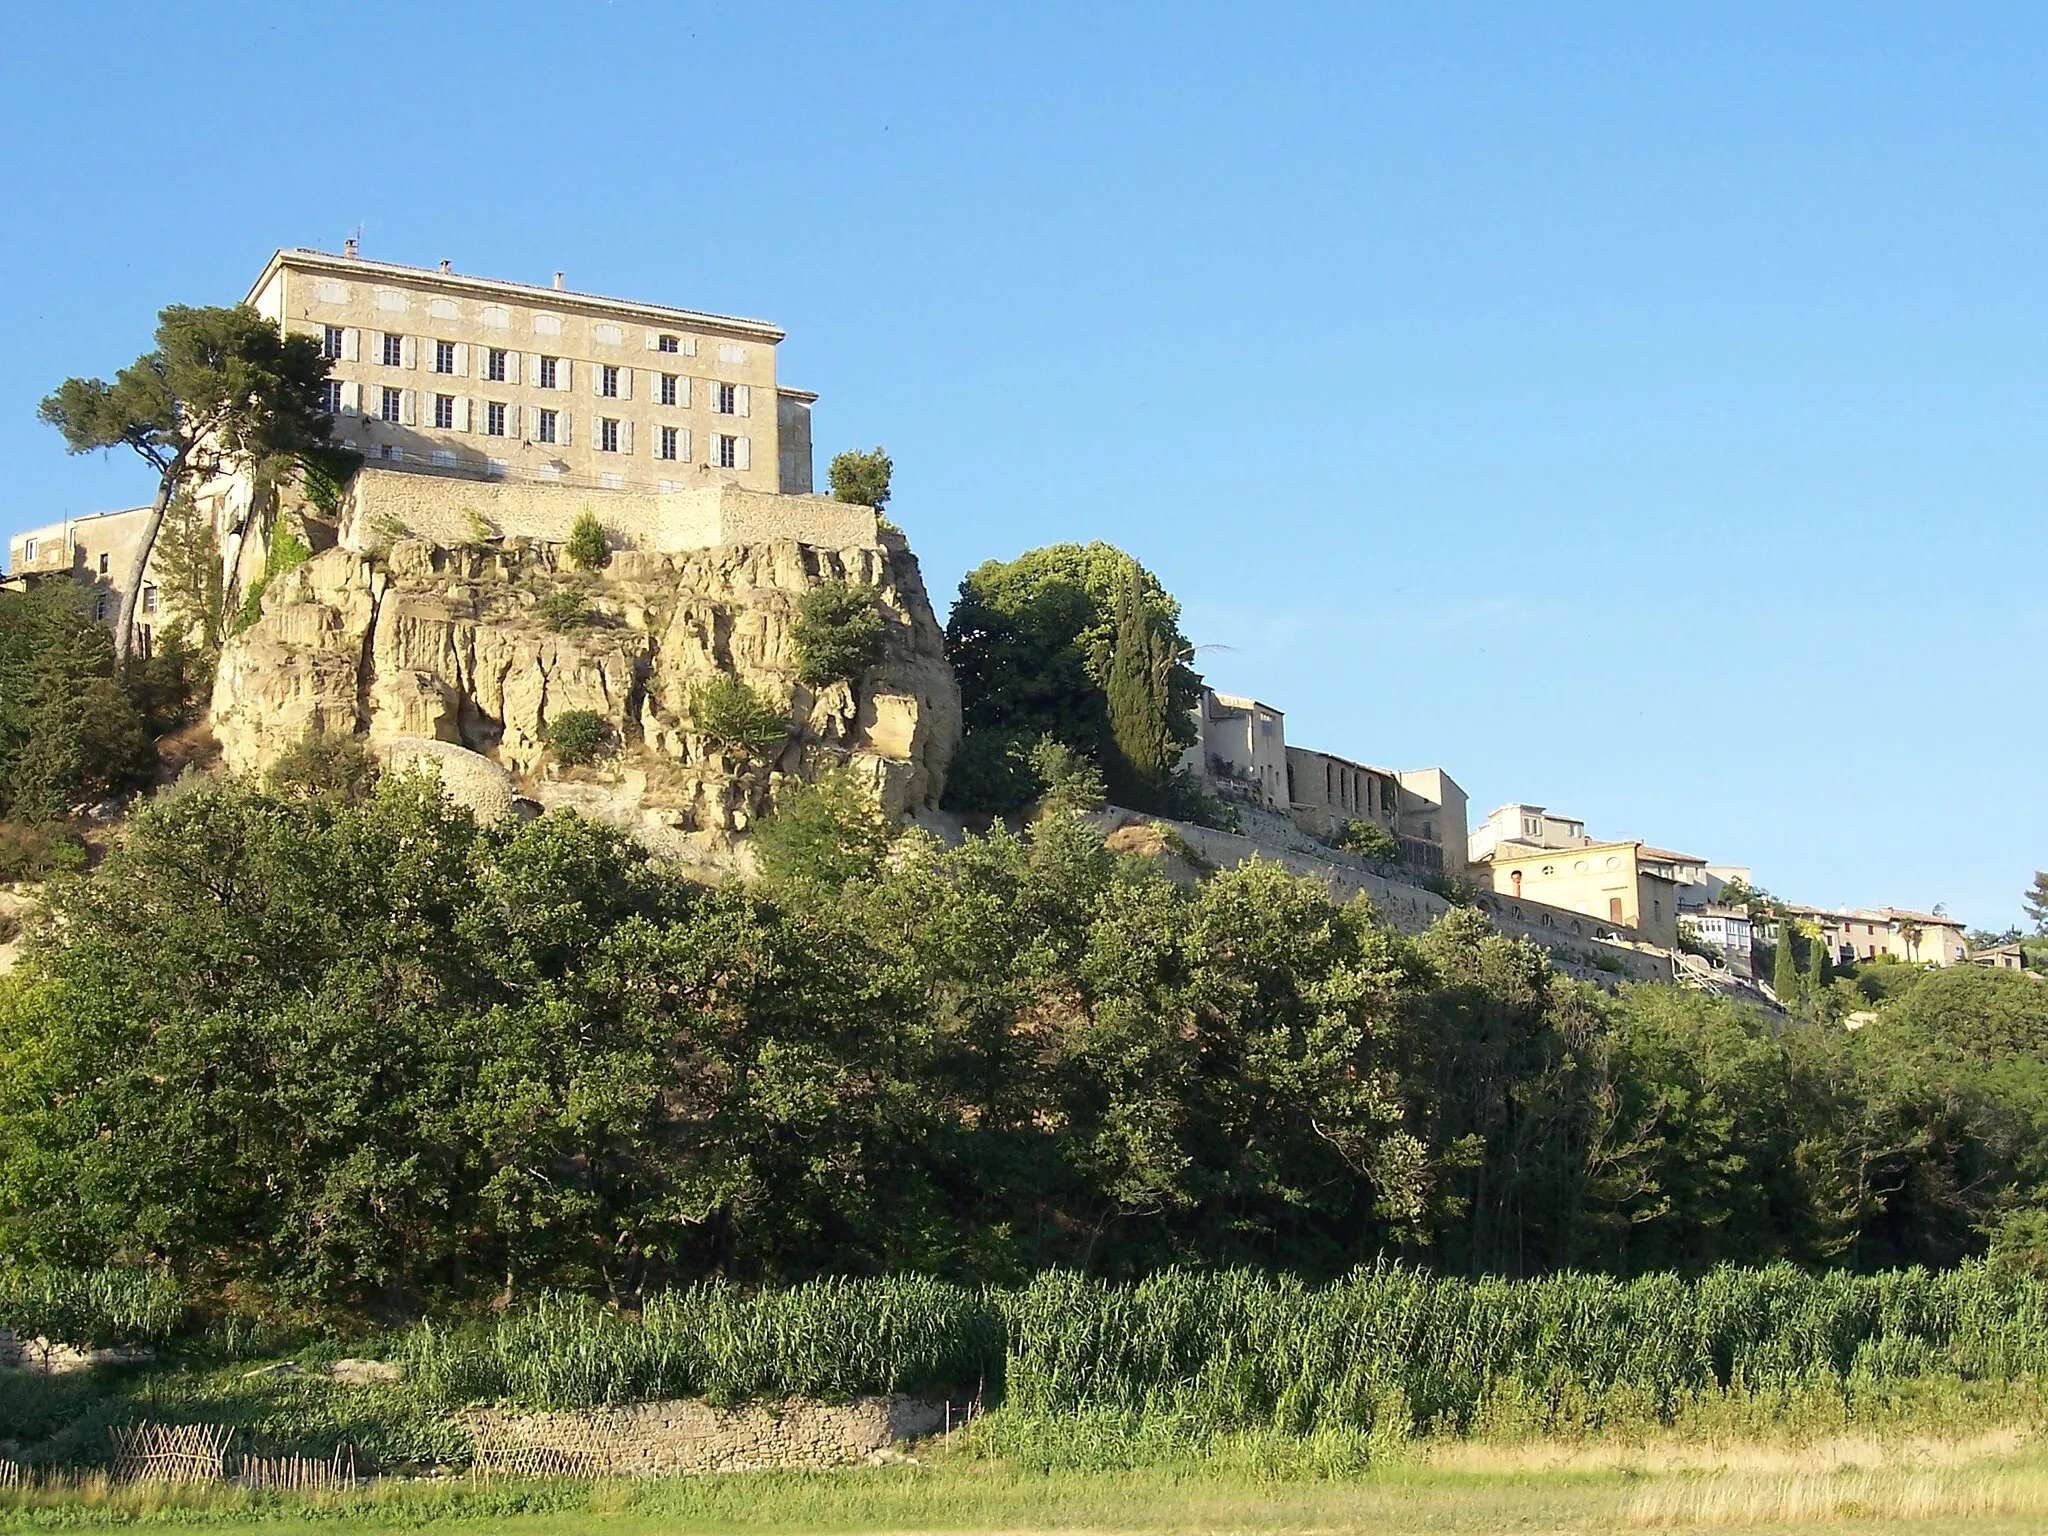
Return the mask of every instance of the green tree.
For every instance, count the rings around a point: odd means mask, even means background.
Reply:
[[[125,670],[131,649],[137,599],[168,508],[176,494],[237,463],[251,466],[288,459],[324,444],[333,422],[320,408],[329,365],[313,337],[285,334],[250,308],[196,308],[173,305],[161,311],[153,349],[119,371],[113,382],[71,377],[40,403],[40,419],[60,429],[72,454],[125,446],[145,460],[159,477],[153,514],[120,585],[122,612],[116,628],[118,665]]]
[[[870,451],[848,450],[835,455],[828,467],[828,480],[835,499],[881,510],[888,503],[893,466],[889,455],[879,446]]]
[[[115,673],[113,647],[106,628],[93,619],[84,591],[67,580],[35,583],[22,592],[0,591],[0,817],[40,824],[62,820],[76,803],[145,785],[155,762],[145,719]]]
[[[744,759],[764,759],[776,752],[788,738],[791,726],[790,710],[738,678],[722,674],[693,686],[690,695],[690,726],[722,752]]]
[[[310,731],[278,758],[265,777],[269,790],[283,798],[315,799],[354,805],[367,801],[381,774],[377,759],[360,738]]]
[[[1100,768],[1090,760],[1052,737],[1044,736],[1029,750],[1028,764],[1041,811],[1059,814],[1087,813],[1101,809],[1107,800],[1107,785]]]
[[[2023,896],[2023,905],[2037,935],[2048,935],[2048,872],[2037,871],[2034,876],[2033,884]]]
[[[1809,943],[1806,983],[1811,996],[1817,1000],[1825,995],[1832,982],[1833,970],[1824,936],[1816,935]]]
[[[1347,823],[1340,841],[1340,846],[1370,859],[1385,862],[1395,862],[1401,857],[1398,838],[1375,822],[1362,819],[1353,819]]]
[[[1796,1006],[1801,992],[1802,978],[1796,950],[1796,925],[1789,916],[1781,916],[1778,921],[1779,936],[1773,965],[1772,988],[1782,1006],[1789,1010]]]
[[[773,887],[805,893],[834,893],[854,881],[873,878],[881,869],[896,834],[868,785],[849,769],[838,768],[815,781],[789,783],[777,793],[773,810],[756,828],[751,841],[763,876]]]
[[[584,626],[590,618],[589,602],[581,592],[565,587],[549,592],[537,603],[537,611],[547,629],[559,633]]]
[[[159,587],[168,613],[189,627],[192,643],[202,657],[216,657],[225,634],[227,615],[221,550],[212,518],[203,512],[187,490],[175,494],[166,512],[154,555]]]
[[[875,589],[839,580],[825,582],[802,595],[793,629],[798,662],[798,680],[806,686],[815,688],[858,677],[881,658],[885,643],[885,625]]]
[[[1100,544],[1049,546],[1007,562],[989,562],[968,574],[948,624],[948,650],[961,686],[966,732],[962,758],[996,764],[1046,734],[1102,765],[1112,792],[1140,809],[1170,812],[1163,790],[1173,758],[1194,740],[1193,712],[1201,681],[1184,663],[1189,649],[1178,628],[1179,607],[1150,574],[1121,550]],[[1003,809],[966,800],[976,776],[963,774],[959,785],[949,785],[949,799],[966,809]],[[1113,723],[1109,691],[1112,672],[1118,672],[1119,726]],[[990,733],[1002,739],[997,750],[982,751],[975,738]]]
[[[606,564],[609,558],[609,545],[604,528],[594,513],[585,508],[572,523],[569,539],[564,547],[566,556],[576,565],[585,570],[595,570]]]

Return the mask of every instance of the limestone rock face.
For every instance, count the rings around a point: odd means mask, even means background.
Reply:
[[[599,573],[566,568],[558,546],[519,541],[451,549],[403,538],[378,555],[334,547],[274,581],[263,597],[261,621],[225,646],[213,698],[213,727],[231,771],[261,771],[308,732],[363,735],[389,759],[408,763],[434,754],[420,743],[441,742],[487,759],[505,772],[513,792],[549,803],[587,803],[655,844],[697,841],[705,853],[726,853],[776,779],[848,763],[872,781],[889,811],[907,815],[936,806],[961,729],[960,700],[916,563],[898,534],[837,551],[787,541],[663,554],[621,550]],[[888,633],[883,658],[861,677],[814,690],[798,685],[794,623],[803,594],[835,578],[875,588]],[[790,739],[769,763],[731,762],[691,729],[688,702],[695,687],[718,675],[737,677],[791,707]],[[593,711],[610,723],[620,752],[592,769],[561,769],[547,748],[548,727],[566,711]],[[546,618],[568,604],[564,592],[581,597],[586,618],[555,629]]]

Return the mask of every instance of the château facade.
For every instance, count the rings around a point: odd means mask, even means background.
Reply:
[[[287,332],[313,336],[331,363],[327,400],[336,441],[382,466],[479,478],[658,493],[729,485],[764,493],[807,494],[812,490],[811,408],[816,394],[780,387],[775,352],[785,333],[763,321],[578,293],[543,287],[362,259],[350,243],[341,255],[303,249],[276,251],[248,293],[247,303]]]

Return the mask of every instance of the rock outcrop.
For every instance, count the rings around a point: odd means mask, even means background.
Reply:
[[[788,541],[660,554],[624,549],[595,573],[569,568],[559,546],[517,539],[451,548],[403,537],[377,555],[333,547],[269,584],[259,622],[226,645],[216,680],[212,721],[228,769],[259,772],[308,733],[359,735],[400,765],[435,759],[496,799],[475,765],[421,744],[441,741],[504,769],[510,793],[579,807],[631,828],[663,852],[704,855],[728,851],[777,778],[847,764],[869,777],[889,812],[910,815],[936,806],[960,731],[960,700],[916,563],[900,536],[887,531],[873,543],[834,550]],[[883,657],[860,677],[811,690],[798,683],[794,620],[803,594],[832,579],[873,587],[887,627]],[[692,729],[691,691],[716,676],[736,677],[791,707],[789,740],[764,763],[734,761]],[[549,726],[569,711],[593,711],[610,724],[619,751],[594,769],[562,769],[548,749]]]

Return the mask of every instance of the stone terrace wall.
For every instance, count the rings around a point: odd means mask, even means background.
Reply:
[[[480,1409],[464,1417],[475,1439],[479,1472],[608,1476],[667,1476],[774,1468],[824,1468],[862,1461],[904,1439],[937,1432],[944,1424],[944,1405],[902,1397],[865,1397],[840,1406],[800,1399],[722,1408],[697,1400],[658,1401],[585,1411],[515,1415]]]
[[[662,553],[789,540],[831,550],[875,545],[879,529],[873,509],[816,495],[776,495],[715,484],[667,492],[599,489],[536,482],[480,480],[463,476],[380,468],[371,463],[356,473],[341,513],[341,542],[355,553],[365,553],[409,534],[449,549],[478,541],[480,519],[490,536],[564,543],[577,517],[587,510],[597,517],[617,547]]]

